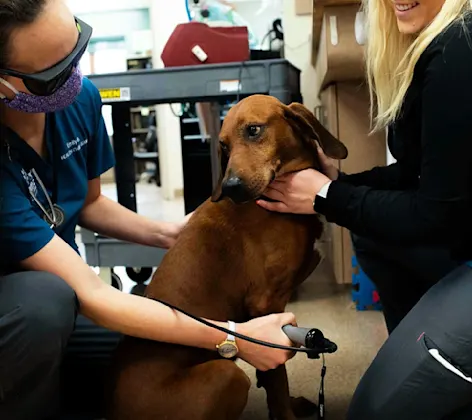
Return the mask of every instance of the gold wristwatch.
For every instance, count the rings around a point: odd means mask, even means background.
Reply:
[[[228,359],[232,359],[238,354],[239,350],[236,344],[235,338],[232,334],[228,334],[227,339],[220,344],[216,346],[219,353],[221,357]],[[232,321],[228,321],[229,327],[228,329],[235,333],[235,323]]]

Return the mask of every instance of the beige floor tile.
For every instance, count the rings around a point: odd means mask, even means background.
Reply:
[[[137,208],[138,213],[155,220],[178,221],[182,219],[185,215],[183,198],[170,201],[164,200],[160,192],[160,188],[154,184],[142,183],[137,183],[136,186]],[[112,183],[102,184],[102,193],[109,198],[115,201],[117,201],[116,184]]]

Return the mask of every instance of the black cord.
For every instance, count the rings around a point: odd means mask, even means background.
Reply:
[[[175,117],[179,118],[183,117],[185,113],[189,111],[190,107],[190,104],[186,103],[188,104],[182,105],[184,104],[180,104],[181,109],[181,113],[180,115],[176,113],[173,107],[173,104],[168,104],[171,110]]]
[[[321,380],[320,384],[318,406],[319,418],[320,420],[325,419],[324,383],[326,372],[326,367],[324,353],[315,349],[300,347],[301,348],[296,347],[284,346],[274,344],[251,338],[216,325],[172,305],[155,298],[147,297],[150,299],[160,303],[172,309],[182,313],[195,320],[208,326],[249,342],[267,347],[284,350],[288,350],[296,352],[301,352],[318,356],[322,353],[322,361]]]
[[[306,348],[302,347],[295,347],[278,345],[271,343],[251,338],[225,328],[218,326],[199,317],[193,315],[187,312],[168,303],[162,301],[158,299],[147,297],[150,299],[158,302],[172,309],[182,313],[191,318],[208,326],[229,334],[246,341],[252,342],[252,343],[267,347],[284,350],[307,353],[307,354],[314,353],[319,354],[320,352],[315,349]]]
[[[172,105],[174,104],[169,104],[169,106],[171,110],[171,111],[174,115],[175,117],[179,118],[183,116],[183,111],[180,115],[176,113]]]
[[[264,44],[267,38],[270,38],[271,35],[275,35],[270,39],[269,40],[269,51],[272,51],[272,45],[274,41],[278,39],[279,40],[283,42],[284,40],[284,35],[282,30],[282,26],[281,19],[276,19],[273,23],[272,25],[272,29],[271,29],[265,34],[260,43],[262,49],[264,46]]]
[[[325,409],[324,388],[324,384],[326,372],[327,368],[326,367],[324,353],[322,356],[321,383],[320,381],[319,398],[318,402],[319,414],[319,419],[324,419],[325,417]]]
[[[269,31],[268,31],[262,39],[261,43],[260,44],[262,48],[264,45],[264,43],[269,36],[276,32],[272,29]],[[272,49],[272,42],[278,37],[274,37],[274,38],[270,40],[269,47],[269,51],[273,50]]]

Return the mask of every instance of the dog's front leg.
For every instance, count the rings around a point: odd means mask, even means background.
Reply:
[[[282,365],[275,369],[267,371],[257,371],[257,386],[265,388],[267,396],[267,403],[269,411],[269,418],[272,420],[295,420],[296,418],[292,410],[287,374],[285,365]]]
[[[286,369],[284,364],[275,369],[268,371],[256,371],[257,379],[257,386],[265,388],[267,396],[267,401],[270,420],[293,420],[297,418],[302,418],[314,415],[317,410],[317,405],[302,397],[296,398],[290,397],[289,387]]]

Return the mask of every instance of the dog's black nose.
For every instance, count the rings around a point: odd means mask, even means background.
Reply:
[[[226,180],[222,186],[222,195],[228,197],[236,203],[242,203],[248,201],[252,198],[251,195],[242,179],[230,171]]]

